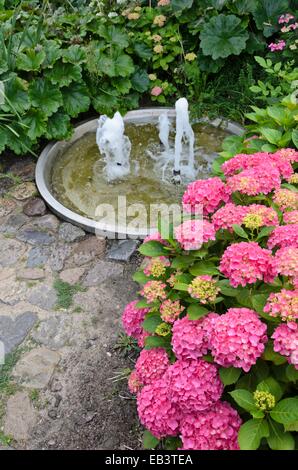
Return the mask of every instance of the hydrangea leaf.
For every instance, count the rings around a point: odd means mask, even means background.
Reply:
[[[31,83],[29,89],[29,94],[31,101],[32,105],[37,108],[45,114],[49,116],[56,112],[63,103],[61,93],[57,87],[51,84],[47,81],[43,79],[39,78]]]
[[[54,84],[58,84],[60,87],[67,86],[72,82],[79,82],[81,79],[81,67],[78,65],[74,65],[69,63],[65,63],[58,61],[53,67],[47,74],[47,78]]]
[[[160,325],[162,321],[160,315],[155,314],[146,318],[143,323],[143,326],[144,330],[150,333],[155,333],[156,328]]]
[[[52,115],[49,119],[47,123],[47,127],[46,134],[47,138],[51,140],[62,140],[71,137],[72,133],[72,129],[70,125],[70,118],[67,114],[62,111],[64,110],[60,110]]]
[[[18,69],[24,71],[35,71],[39,70],[41,65],[44,61],[46,57],[46,53],[42,50],[38,52],[37,53],[35,49],[28,49],[25,53],[21,52],[17,54],[16,64]]]
[[[275,397],[276,401],[280,400],[283,394],[283,391],[278,382],[272,377],[267,377],[267,378],[260,382],[257,387],[257,390],[271,393]]]
[[[140,246],[139,251],[142,255],[150,257],[156,257],[163,256],[168,254],[168,250],[164,247],[164,245],[157,241],[150,241],[145,243],[144,243]]]
[[[256,410],[256,406],[254,398],[252,393],[247,390],[241,389],[237,389],[229,393],[238,405],[242,408],[249,412],[253,410]]]
[[[144,449],[155,449],[159,442],[159,439],[158,439],[154,436],[147,430],[145,430],[143,436],[143,445]]]
[[[202,261],[204,262],[199,262],[197,263],[189,269],[189,271],[193,276],[206,275],[218,275],[218,270],[216,266],[211,262],[207,261]]]
[[[269,437],[269,429],[267,421],[260,419],[251,419],[243,424],[240,428],[238,436],[238,440],[239,444],[241,450],[255,450],[259,448],[262,437]]]
[[[276,406],[270,413],[271,418],[277,422],[281,424],[287,425],[292,423],[298,420],[298,396],[293,398],[287,398],[280,401]]]
[[[227,15],[221,14],[212,18],[209,22],[204,25],[200,35],[201,45],[204,55],[211,56],[213,60],[220,58],[225,58],[231,55],[239,55],[245,48],[249,36],[241,24],[241,20],[234,15]]]
[[[145,283],[148,282],[149,278],[142,272],[144,271],[136,271],[132,277],[133,280],[141,285],[147,284]],[[139,306],[138,308],[140,308]]]
[[[268,444],[271,450],[295,450],[295,441],[293,437],[290,433],[285,431],[283,426],[269,419],[269,429],[270,433],[267,439]]]
[[[226,368],[221,367],[219,370],[220,377],[223,384],[226,386],[233,384],[237,382],[241,374],[242,370],[239,368],[232,367]]]
[[[193,304],[189,306],[187,310],[188,318],[191,320],[196,320],[205,316],[209,313],[209,310],[206,308],[198,304]]]
[[[80,113],[88,111],[90,104],[90,99],[87,88],[83,83],[78,83],[72,82],[68,87],[62,88],[63,104],[65,111],[72,117],[77,117]]]
[[[25,126],[27,126],[27,134],[29,138],[33,141],[34,141],[39,137],[46,133],[46,123],[47,119],[45,115],[41,110],[32,108],[26,115],[22,120]]]

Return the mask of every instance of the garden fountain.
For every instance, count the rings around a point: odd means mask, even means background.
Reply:
[[[142,227],[134,227],[130,222],[135,216],[137,210],[143,208],[147,210],[154,205],[179,203],[186,186],[192,180],[209,177],[214,159],[220,150],[223,139],[230,134],[242,134],[243,130],[239,125],[220,119],[213,120],[203,119],[190,123],[187,100],[183,97],[177,101],[175,109],[169,108],[142,109],[128,112],[123,118],[117,111],[112,119],[105,116],[84,123],[75,128],[74,134],[71,140],[49,144],[42,153],[37,163],[36,178],[39,191],[53,211],[65,219],[84,228],[85,230],[110,235],[116,233],[120,236],[142,237],[155,228],[147,223]],[[127,212],[128,226],[119,221],[118,215],[122,215],[125,210]],[[119,195],[125,200],[125,206],[119,207]],[[105,207],[110,214],[103,218]]]

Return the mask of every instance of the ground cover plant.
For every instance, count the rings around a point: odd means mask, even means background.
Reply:
[[[18,154],[38,150],[38,145],[45,140],[67,139],[71,136],[74,123],[87,115],[110,114],[117,110],[126,111],[151,102],[170,105],[179,97],[184,95],[193,103],[192,110],[194,115],[224,116],[243,122],[252,102],[253,91],[249,90],[265,75],[254,57],[281,52],[280,40],[286,42],[287,59],[291,60],[294,53],[296,29],[280,32],[282,26],[288,28],[295,23],[297,8],[296,1],[280,0],[273,3],[266,0],[194,1],[151,2],[143,1],[122,2],[102,1],[57,1],[1,0],[0,5],[0,79],[2,83],[0,111],[0,152],[8,149]],[[280,24],[277,18],[286,11],[291,18],[288,23]],[[279,44],[277,51],[269,52],[269,44]]]

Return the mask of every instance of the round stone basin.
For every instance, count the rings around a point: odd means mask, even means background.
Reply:
[[[106,179],[104,173],[104,163],[96,144],[97,119],[91,120],[76,127],[72,138],[68,141],[63,141],[49,144],[40,155],[36,170],[36,181],[40,193],[50,208],[60,217],[91,232],[112,237],[117,234],[119,238],[129,237],[142,238],[156,228],[150,224],[150,216],[144,226],[134,227],[133,222],[137,208],[136,204],[141,205],[149,213],[152,205],[167,204],[179,204],[187,182],[180,184],[173,184],[169,177],[163,179],[157,158],[163,150],[159,140],[157,127],[159,116],[167,111],[170,120],[175,123],[175,110],[166,108],[152,108],[128,112],[124,118],[126,135],[130,138],[132,145],[131,160],[131,174],[124,178],[110,183]],[[192,124],[195,135],[195,155],[197,171],[196,178],[206,178],[210,176],[212,162],[220,150],[224,138],[231,134],[242,135],[243,129],[237,124],[219,119],[213,121],[202,119]],[[174,125],[170,135],[170,145],[174,145]],[[123,222],[123,214],[126,210],[126,223]]]

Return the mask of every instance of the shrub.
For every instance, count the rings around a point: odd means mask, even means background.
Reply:
[[[188,215],[193,222],[183,230],[183,224],[174,230],[180,237],[166,236],[164,228],[160,224],[159,235],[145,241],[139,251],[150,259],[149,265],[161,264],[163,270],[142,270],[133,277],[141,284],[140,299],[134,303],[132,313],[139,328],[143,328],[144,348],[131,379],[130,388],[137,396],[140,421],[147,428],[145,445],[153,447],[162,439],[162,445],[167,447],[169,441],[182,449],[248,449],[291,450],[295,448],[295,434],[298,430],[298,399],[296,386],[298,378],[298,270],[297,262],[298,226],[288,216],[297,208],[298,180],[294,171],[298,163],[298,151],[289,148],[272,153],[240,154],[223,164],[222,172],[226,175],[221,183],[221,195],[228,194],[228,199],[221,196],[210,209],[210,199],[202,199],[201,186],[207,191],[214,183],[213,179],[191,183],[182,201],[190,198],[203,204],[204,222],[194,214]],[[246,191],[247,187],[262,188],[264,174],[269,177],[274,174],[269,191]],[[206,227],[209,234],[211,224],[217,237],[198,237],[198,232]],[[237,176],[238,187],[231,190],[230,181]],[[196,239],[195,244],[185,244],[185,239]],[[296,181],[290,186],[288,180]]]

